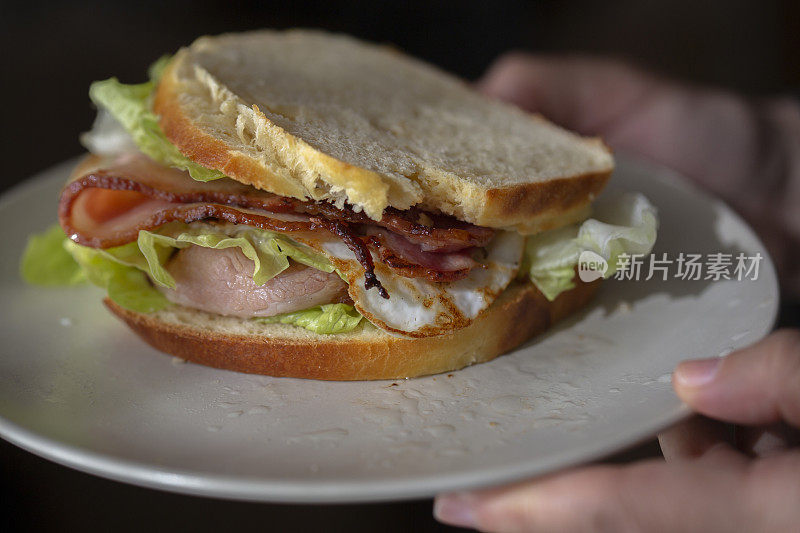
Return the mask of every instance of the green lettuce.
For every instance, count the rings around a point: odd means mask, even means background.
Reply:
[[[20,274],[25,281],[33,285],[52,286],[65,286],[78,284],[86,280],[85,274],[80,266],[65,248],[64,243],[67,238],[59,224],[54,224],[43,233],[30,236],[20,262]]]
[[[538,234],[527,239],[521,273],[527,273],[534,284],[551,301],[561,293],[574,287],[575,269],[582,253],[588,251],[598,255],[607,263],[607,269],[602,274],[606,279],[615,273],[624,255],[648,254],[655,244],[658,223],[656,210],[645,197],[639,194],[623,194],[616,198],[599,202],[595,207],[594,217],[582,223]]]
[[[574,225],[554,230],[548,231],[529,237],[526,241],[522,266],[520,270],[521,275],[528,274],[531,280],[542,293],[551,301],[562,292],[574,287],[575,268],[581,251],[576,239],[579,229],[578,225]]]
[[[238,247],[246,257],[254,261],[254,270],[253,279],[257,285],[262,285],[289,267],[289,258],[299,263],[330,273],[335,269],[325,256],[280,234],[253,228],[232,228],[226,232],[222,232],[210,225],[196,225],[175,228],[158,232],[140,231],[137,242],[125,246],[135,245],[135,249],[114,248],[106,251],[119,261],[147,272],[155,282],[165,287],[175,288],[175,281],[164,267],[164,263],[174,250],[194,245],[208,248],[219,249]]]
[[[90,98],[97,107],[110,113],[130,135],[132,139],[142,153],[165,165],[188,171],[192,178],[199,181],[206,182],[224,177],[224,174],[217,170],[204,167],[194,162],[185,156],[168,140],[159,126],[158,117],[151,109],[152,95],[163,71],[169,61],[169,57],[163,57],[150,67],[150,81],[139,84],[124,84],[113,78],[92,83],[89,92]]]
[[[217,249],[238,247],[244,255],[254,261],[254,281],[261,286],[289,266],[289,259],[326,272],[333,272],[334,268],[324,255],[279,234],[253,228],[228,227],[226,232],[210,225],[187,225],[175,223],[166,225],[158,232],[140,231],[137,241],[107,249],[98,249],[82,246],[68,239],[59,226],[55,224],[45,232],[31,237],[20,262],[20,273],[28,283],[48,286],[76,284],[87,280],[106,290],[110,299],[125,309],[147,313],[163,309],[172,304],[150,281],[171,288],[175,288],[175,281],[164,266],[175,250],[193,245]],[[296,312],[253,319],[263,323],[278,323],[295,325],[317,333],[335,334],[350,331],[356,327],[363,318],[352,306],[339,303],[319,306]]]
[[[203,224],[186,225],[181,223],[173,223],[163,227],[157,232],[141,230],[136,241],[118,247],[91,250],[98,256],[122,266],[136,269],[147,274],[154,283],[173,290],[176,286],[175,280],[164,266],[175,251],[193,245],[214,249],[239,248],[243,254],[254,262],[253,279],[257,285],[262,285],[289,267],[289,259],[323,271],[332,272],[334,267],[325,256],[304,245],[295,242],[280,234],[254,228],[229,226],[224,231],[215,226]]]
[[[90,282],[107,290],[110,299],[125,309],[146,313],[158,311],[171,305],[168,299],[149,282],[148,275],[147,262],[142,255],[136,242],[108,249],[98,249],[82,246],[70,241],[65,246],[84,269]],[[162,261],[166,261],[169,255],[167,250],[161,252]]]
[[[108,297],[123,308],[138,312],[148,313],[153,312],[166,308],[170,303],[165,296],[152,286],[143,272],[136,268],[119,262],[111,258],[105,251],[79,245],[66,238],[63,245],[82,269],[86,277],[90,282],[107,290]]]
[[[295,325],[319,334],[332,334],[348,332],[354,329],[361,321],[363,317],[353,306],[341,303],[323,305],[301,311],[277,315],[269,317],[261,317],[252,319],[262,323],[278,323]]]

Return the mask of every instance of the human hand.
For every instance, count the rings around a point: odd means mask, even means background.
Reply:
[[[639,70],[618,61],[580,57],[543,57],[516,53],[500,57],[478,83],[479,89],[491,96],[512,102],[527,110],[539,112],[558,124],[586,135],[599,135],[613,148],[639,154],[675,169],[729,203],[751,223],[765,242],[777,267],[784,289],[800,294],[800,221],[796,209],[800,202],[800,108],[795,100],[777,98],[756,100],[720,90],[677,83]]]
[[[615,60],[580,57],[544,57],[511,52],[497,60],[478,83],[479,89],[487,95],[511,102],[527,110],[541,113],[558,124],[586,135],[600,135],[612,147],[639,153],[676,169],[709,187],[727,192],[730,187],[747,183],[760,162],[763,139],[753,102],[732,93],[707,88],[693,87],[664,79]]]
[[[650,460],[623,466],[598,465],[580,468],[507,487],[439,496],[434,505],[434,514],[441,522],[493,532],[550,531],[628,531],[667,532],[796,531],[800,521],[800,330],[778,331],[756,344],[725,357],[682,362],[673,374],[673,385],[678,396],[700,415],[667,431],[659,437],[666,461]],[[720,421],[738,424],[734,441],[727,438],[730,432]]]

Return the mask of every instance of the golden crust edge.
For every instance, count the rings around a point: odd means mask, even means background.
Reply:
[[[305,200],[310,197],[306,188],[292,178],[287,179],[272,172],[265,166],[224,141],[208,133],[192,121],[180,101],[180,81],[175,73],[178,61],[187,52],[185,48],[176,54],[176,58],[168,65],[156,89],[153,101],[153,109],[159,117],[159,124],[168,140],[174,144],[183,155],[205,167],[215,169],[240,182],[275,194]],[[308,154],[303,159],[314,159],[314,166],[325,169],[327,174],[354,178],[367,183],[372,199],[369,206],[364,205],[365,211],[372,211],[371,215],[379,215],[388,205],[387,192],[391,187],[390,181],[382,174],[342,161],[314,148],[303,139],[289,133],[266,117],[257,107],[253,106],[260,119],[281,132],[285,146],[299,154]],[[398,205],[402,209],[408,209],[415,201],[407,201],[408,205]]]
[[[596,292],[600,282],[584,283],[576,279],[576,287],[563,293],[550,303],[530,282],[515,282],[483,313],[468,327],[443,336],[414,339],[395,337],[388,334],[372,334],[361,339],[339,339],[334,335],[320,335],[313,342],[306,337],[233,335],[206,331],[194,326],[164,322],[151,315],[125,310],[106,298],[104,304],[146,342],[156,349],[188,361],[221,369],[274,376],[343,381],[360,380],[399,379],[453,371],[469,365],[488,361],[515,348],[586,305]]]
[[[463,210],[454,205],[429,205],[423,200],[419,205],[428,208],[437,209],[479,226],[517,230],[524,234],[533,234],[578,220],[571,214],[582,212],[604,188],[613,170],[613,166],[600,171],[505,187],[487,189],[480,210]],[[255,160],[238,151],[235,147],[211,135],[195,124],[180,103],[178,81],[174,73],[175,60],[167,68],[155,92],[153,106],[164,134],[185,156],[206,167],[219,170],[239,182],[283,196],[306,199],[305,188],[300,184],[276,175]],[[381,174],[340,160],[313,148],[305,141],[286,132],[286,137],[295,141],[291,144],[314,152],[318,157],[317,163],[333,174],[346,169],[388,183]],[[611,152],[601,138],[581,136],[579,142],[599,146]],[[389,201],[388,206],[406,210],[411,205],[393,205]],[[533,120],[542,118],[534,114],[529,114]],[[271,123],[268,118],[262,115],[264,120]]]

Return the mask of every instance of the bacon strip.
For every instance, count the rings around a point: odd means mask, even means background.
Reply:
[[[338,236],[343,240],[350,250],[354,252],[358,261],[365,268],[365,289],[368,290],[375,286],[382,298],[389,299],[388,293],[374,274],[374,266],[371,255],[361,239],[354,235],[351,229],[347,224],[337,220],[329,220],[322,218],[312,217],[312,222],[319,224],[333,234]]]
[[[329,219],[341,220],[355,224],[380,226],[402,235],[410,241],[420,245],[424,251],[450,252],[473,247],[484,247],[496,233],[490,228],[476,226],[445,215],[427,213],[416,208],[401,211],[390,207],[386,209],[380,221],[374,221],[362,213],[356,213],[349,208],[339,209],[332,205],[321,202],[304,202],[287,198],[286,201],[294,203],[294,211],[323,216]],[[430,225],[421,224],[420,220],[430,221]]]
[[[395,233],[403,235],[406,239],[420,245],[423,251],[452,252],[468,248],[485,247],[494,235],[495,231],[490,228],[477,226],[458,220],[453,217],[439,214],[427,213],[416,208],[402,211],[392,208],[387,208],[379,224]],[[421,219],[427,219],[432,225],[420,224]]]
[[[216,219],[282,233],[305,232],[325,229],[341,238],[365,269],[365,289],[376,287],[382,297],[389,298],[388,294],[375,275],[372,257],[363,242],[353,235],[352,231],[346,223],[313,217],[303,220],[286,220],[215,203],[202,202],[180,203],[158,199],[158,193],[139,183],[102,174],[97,172],[69,184],[63,192],[59,206],[59,218],[63,229],[76,243],[97,248],[107,248],[135,241],[139,231],[152,229],[173,221],[190,222],[207,219]],[[140,195],[141,199],[133,208],[112,219],[95,220],[89,214],[90,192],[99,188]]]
[[[442,282],[450,282],[465,278],[478,263],[472,258],[469,249],[451,253],[438,253],[425,251],[418,245],[407,240],[403,237],[384,230],[370,228],[367,232],[370,236],[367,242],[369,246],[377,251],[382,261],[398,273],[406,277],[422,277],[431,281]]]
[[[59,219],[63,229],[76,243],[96,248],[109,248],[135,241],[141,229],[149,230],[172,221],[190,222],[211,218],[238,224],[243,224],[278,232],[310,231],[317,228],[306,217],[292,220],[285,220],[286,217],[273,217],[251,210],[245,210],[234,204],[228,206],[218,194],[201,192],[177,194],[147,186],[140,182],[110,174],[106,171],[96,171],[68,184],[62,192],[59,204]],[[132,209],[110,220],[97,221],[90,216],[88,205],[93,198],[88,193],[94,189],[105,189],[119,191],[134,191],[142,196],[142,201]],[[241,207],[248,208],[248,202],[240,201]]]
[[[309,232],[324,229],[342,239],[365,269],[365,288],[375,287],[385,299],[388,295],[374,274],[374,266],[367,242],[379,254],[382,260],[399,274],[408,277],[423,277],[435,281],[449,281],[466,276],[476,263],[462,251],[484,246],[494,236],[494,230],[474,226],[443,215],[427,213],[413,208],[407,211],[387,209],[381,221],[376,222],[350,208],[340,209],[323,202],[306,202],[265,192],[229,179],[202,183],[194,181],[183,171],[164,167],[141,155],[133,154],[119,158],[104,168],[89,173],[69,183],[62,192],[59,205],[59,217],[62,227],[75,242],[95,248],[107,248],[135,241],[140,230],[149,230],[174,221],[190,222],[206,219],[216,219],[282,233]],[[372,235],[367,241],[357,236],[365,233]]]

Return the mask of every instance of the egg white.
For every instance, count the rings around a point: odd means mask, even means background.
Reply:
[[[382,298],[376,289],[364,289],[364,270],[351,250],[341,241],[332,237],[305,236],[297,239],[326,255],[341,276],[349,284],[348,292],[357,310],[376,326],[389,332],[404,336],[419,337],[443,334],[468,325],[485,309],[491,304],[516,276],[520,266],[524,245],[524,237],[515,232],[499,231],[486,248],[487,254],[484,267],[474,267],[466,278],[453,282],[439,283],[420,278],[409,278],[398,275],[375,258],[375,274],[388,293],[389,299]]]

